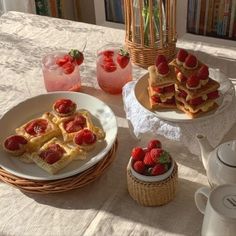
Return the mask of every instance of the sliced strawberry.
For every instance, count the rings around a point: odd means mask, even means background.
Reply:
[[[187,80],[187,82],[186,82],[188,86],[188,87],[193,88],[197,87],[198,85],[199,87],[200,79],[199,77],[195,75],[191,75]]]
[[[71,62],[69,61],[62,66],[62,67],[65,74],[70,74],[74,71],[75,67],[75,65]]]
[[[154,87],[152,87],[154,91],[160,94],[164,93],[164,87],[160,87],[156,86]]]
[[[107,57],[113,57],[114,55],[114,50],[106,50],[102,52],[103,55]]]
[[[147,146],[149,152],[150,151],[152,150],[150,149],[157,148],[161,148],[162,145],[160,141],[156,139],[152,140],[150,140]]]
[[[145,170],[145,164],[141,161],[135,161],[133,164],[133,169],[138,173],[143,174]]]
[[[45,132],[47,128],[48,124],[47,120],[43,119],[36,119],[38,120],[34,120],[29,123],[25,126],[25,131],[29,134],[35,136],[39,135]]]
[[[24,145],[27,144],[28,141],[22,136],[18,135],[14,135],[9,137],[4,141],[4,147],[9,150],[14,151],[19,150],[23,144]]]
[[[134,147],[131,152],[131,157],[136,161],[143,160],[144,156],[145,156],[145,154],[144,150],[140,147]]]
[[[209,75],[209,69],[206,65],[202,65],[200,69],[198,71],[197,76],[202,80],[208,79]]]
[[[117,62],[122,69],[123,69],[129,64],[130,58],[129,54],[126,50],[122,49],[121,48],[117,56]]]
[[[194,55],[190,54],[186,57],[185,62],[185,66],[189,67],[190,68],[195,68],[197,66],[198,60],[197,59]]]
[[[169,169],[166,168],[168,168],[166,164],[161,164],[159,163],[157,164],[152,168],[151,173],[152,176],[162,175],[163,174]]]
[[[56,60],[56,64],[59,66],[63,66],[66,62],[67,64],[68,60],[64,58],[59,58]]]
[[[113,72],[116,71],[117,67],[115,63],[113,62],[107,62],[102,65],[102,66],[105,71],[111,73],[109,72]]]
[[[219,97],[219,93],[216,89],[216,91],[211,92],[207,94],[208,99],[215,99]]]
[[[162,102],[159,96],[154,95],[152,96],[151,97],[152,101],[156,103],[161,103]]]
[[[164,55],[160,54],[156,57],[156,59],[155,64],[157,68],[161,62],[162,63],[168,64],[167,61],[166,57]]]
[[[168,86],[164,87],[164,92],[166,93],[170,93],[175,91],[175,86],[173,85]]]
[[[146,166],[154,166],[155,164],[155,163],[151,157],[151,156],[150,152],[146,152],[144,157],[143,161]]]
[[[81,65],[82,64],[84,60],[84,56],[82,52],[76,49],[71,49],[70,53],[69,51],[69,56],[73,58],[74,61],[76,61],[77,65]]]
[[[164,62],[162,62],[158,65],[157,69],[159,74],[164,75],[168,74],[170,70],[168,64]]]
[[[187,96],[187,93],[183,90],[179,89],[178,92],[179,90],[178,96],[184,98],[184,100]]]
[[[202,104],[204,101],[202,98],[203,97],[198,97],[193,99],[192,99],[188,101],[189,104],[195,106]]]
[[[186,50],[182,49],[180,49],[177,54],[177,59],[181,62],[185,62],[186,57],[187,59],[188,53]]]
[[[55,111],[59,113],[66,114],[70,113],[74,110],[76,105],[72,100],[68,99],[61,99],[57,100],[54,104],[54,107]]]

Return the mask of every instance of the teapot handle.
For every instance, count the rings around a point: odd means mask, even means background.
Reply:
[[[207,201],[205,201],[204,202],[204,198],[207,198],[208,201],[209,194],[210,196],[211,189],[208,187],[203,187],[199,189],[195,192],[195,203],[199,211],[203,214],[205,214],[206,204]]]

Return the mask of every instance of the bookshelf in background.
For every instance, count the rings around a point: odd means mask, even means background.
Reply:
[[[233,40],[236,40],[236,0],[188,0],[187,23],[187,33],[189,33],[214,37]]]

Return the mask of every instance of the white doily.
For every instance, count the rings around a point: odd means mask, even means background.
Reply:
[[[122,96],[123,94],[124,108],[126,113],[126,117],[131,123],[133,127],[133,132],[136,137],[140,138],[142,134],[149,133],[156,135],[163,136],[168,139],[178,141],[188,148],[190,152],[196,155],[200,155],[200,150],[196,138],[196,134],[202,134],[208,137],[209,141],[212,146],[217,146],[236,121],[236,100],[235,96],[224,96],[224,100],[220,107],[224,106],[228,103],[227,109],[226,107],[223,112],[216,112],[214,116],[210,116],[209,119],[194,119],[190,122],[175,122],[163,120],[157,117],[154,113],[150,112],[143,107],[137,100],[134,93],[134,88],[137,81],[133,81],[128,83],[124,86]],[[224,93],[228,89],[227,84],[225,88],[225,86],[221,84],[221,89],[226,90],[222,92]],[[222,78],[222,74],[219,75],[219,71],[216,71],[218,78]]]

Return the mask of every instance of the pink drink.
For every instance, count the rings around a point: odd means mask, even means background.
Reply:
[[[49,54],[44,57],[42,61],[42,66],[44,79],[45,87],[48,92],[55,91],[79,91],[81,86],[81,82],[79,66],[75,63],[74,64],[74,69],[72,73],[65,72],[62,66],[60,66],[56,63],[57,59],[62,58],[67,53],[58,52],[54,52],[56,53]]]
[[[112,94],[118,94],[122,92],[122,89],[124,85],[128,82],[132,80],[132,66],[130,60],[129,60],[127,65],[124,65],[123,62],[119,64],[120,60],[119,62],[118,55],[119,51],[120,50],[109,47],[110,48],[104,48],[98,51],[97,60],[97,80],[100,87],[102,89],[106,92]],[[123,66],[125,68],[122,68],[122,64]]]

